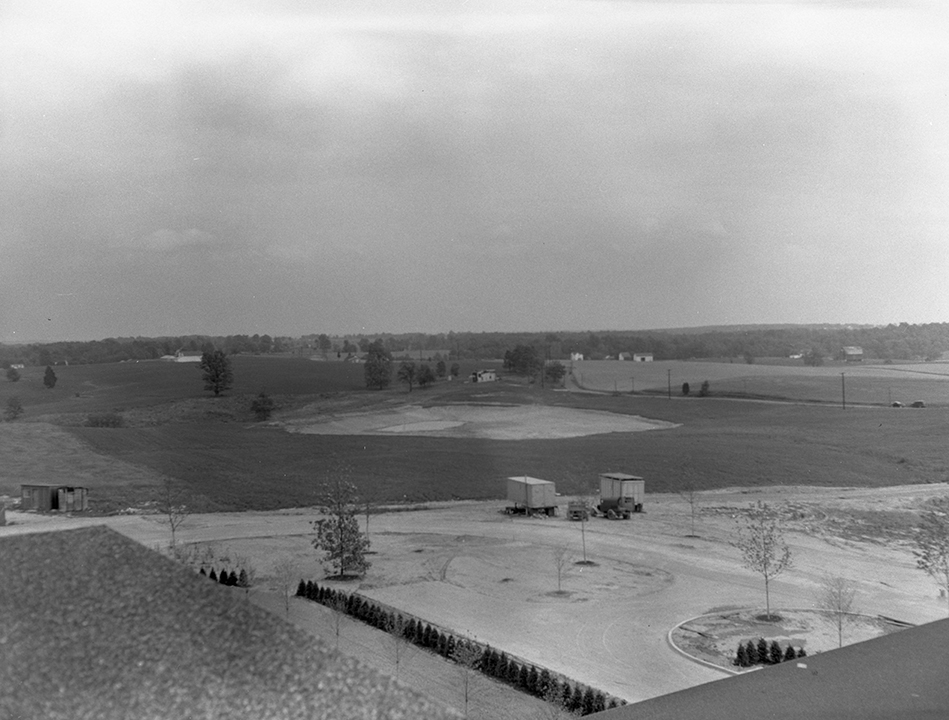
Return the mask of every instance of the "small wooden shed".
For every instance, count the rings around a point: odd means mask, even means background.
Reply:
[[[80,512],[88,509],[88,492],[86,487],[52,484],[22,484],[20,510],[54,511],[61,512]]]

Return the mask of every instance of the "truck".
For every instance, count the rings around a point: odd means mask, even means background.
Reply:
[[[582,500],[573,500],[568,502],[567,509],[567,516],[569,520],[576,521],[585,521],[590,518],[592,509],[586,501]]]
[[[604,473],[599,475],[600,483],[600,502],[596,508],[599,513],[610,519],[630,519],[632,512],[642,512],[645,490],[645,482],[643,478],[623,473]]]
[[[507,499],[514,505],[505,508],[505,513],[510,514],[543,515],[551,516],[556,515],[557,507],[555,483],[527,476],[507,477]]]

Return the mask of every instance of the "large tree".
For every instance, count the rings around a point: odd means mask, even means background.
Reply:
[[[18,397],[14,396],[8,399],[4,413],[5,418],[9,421],[15,421],[24,411],[22,404]]]
[[[741,553],[743,564],[749,569],[761,575],[764,579],[766,600],[766,617],[771,618],[770,603],[770,581],[792,566],[791,550],[784,540],[779,517],[776,511],[765,503],[758,502],[749,511],[744,523],[740,525],[737,532],[738,538],[736,545]]]
[[[233,373],[230,359],[221,349],[203,353],[199,367],[203,374],[204,386],[205,390],[212,390],[217,397],[233,385]]]
[[[6,370],[6,376],[7,380],[11,382],[18,382],[21,376],[19,372],[16,368],[11,367]]]
[[[400,382],[406,384],[408,387],[408,391],[411,392],[416,379],[417,369],[415,363],[410,361],[405,361],[401,363],[397,372],[397,377]]]
[[[316,535],[312,540],[313,546],[324,553],[324,559],[330,563],[340,578],[350,574],[362,575],[369,569],[370,563],[366,558],[370,545],[369,538],[360,530],[356,515],[358,508],[358,500],[355,486],[344,479],[340,470],[333,479],[323,485],[319,495],[319,499],[328,517],[312,522]]]
[[[914,538],[916,548],[913,552],[917,562],[917,567],[925,572],[935,580],[949,601],[949,495],[932,500],[929,509],[922,513]]]
[[[57,382],[57,377],[51,366],[47,365],[44,375],[43,381],[46,388],[50,389],[54,388]]]
[[[436,378],[434,373],[428,364],[422,364],[419,369],[417,376],[417,380],[419,387],[424,388],[435,382]]]
[[[391,383],[392,363],[392,357],[381,340],[377,340],[369,344],[364,370],[365,380],[367,388],[380,390],[388,387]]]
[[[537,349],[532,346],[526,345],[518,345],[512,350],[505,351],[503,362],[504,368],[516,374],[532,376],[536,374],[543,366],[543,361],[538,355]]]

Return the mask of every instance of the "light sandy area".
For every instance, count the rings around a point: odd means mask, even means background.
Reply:
[[[372,567],[364,580],[342,585],[429,621],[477,639],[633,702],[724,677],[721,672],[689,661],[669,648],[666,634],[678,622],[724,608],[764,607],[762,579],[741,567],[733,541],[736,518],[754,501],[763,500],[783,510],[795,567],[772,584],[772,607],[812,608],[824,573],[841,574],[857,583],[857,611],[920,624],[946,616],[946,604],[932,581],[916,568],[909,546],[887,538],[862,540],[841,532],[840,513],[916,509],[928,498],[949,492],[945,484],[875,489],[817,488],[730,489],[700,493],[694,538],[690,536],[690,505],[678,495],[647,494],[645,512],[625,522],[597,518],[583,524],[562,518],[513,518],[502,514],[503,501],[431,504],[425,509],[371,515]],[[277,557],[292,556],[302,577],[318,579],[326,575],[310,542],[315,510],[302,509],[268,513],[239,513],[192,516],[179,531],[179,541],[211,546],[219,557],[241,556],[257,570],[259,590],[273,589],[272,567]],[[0,534],[104,522],[151,547],[168,541],[168,531],[155,516],[125,516],[98,519],[58,518],[8,512],[12,527],[0,528]],[[558,585],[556,558],[564,551],[569,561]],[[574,564],[583,558],[584,548],[593,567]]]
[[[676,427],[673,423],[607,412],[536,405],[451,405],[432,407],[409,405],[379,411],[321,414],[289,421],[284,426],[291,432],[330,435],[415,435],[437,437],[466,437],[499,440],[554,439],[614,432],[633,432]]]

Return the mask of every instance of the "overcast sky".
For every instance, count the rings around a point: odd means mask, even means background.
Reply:
[[[949,321],[949,13],[944,2],[548,2],[455,0],[146,2],[1,0],[0,13],[0,340],[88,339],[131,335],[489,330],[635,329],[742,323],[868,323]]]

